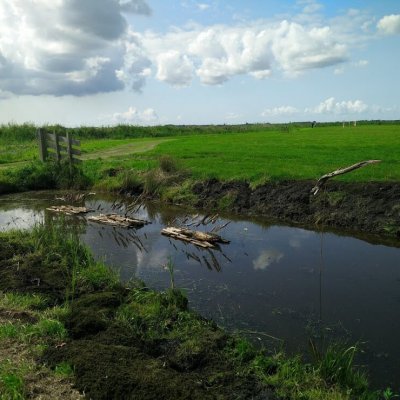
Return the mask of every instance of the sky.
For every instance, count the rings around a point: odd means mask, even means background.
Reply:
[[[135,0],[0,0],[0,124],[17,123],[105,126],[120,124],[148,125],[181,124],[227,124],[306,121],[353,121],[363,119],[400,119],[400,0],[392,0]]]

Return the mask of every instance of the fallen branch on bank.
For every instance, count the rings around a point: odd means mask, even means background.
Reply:
[[[140,227],[151,223],[149,221],[138,219],[127,217],[115,214],[101,214],[98,216],[92,216],[87,219],[90,221],[105,224],[123,227],[127,228]]]
[[[381,160],[366,160],[368,161],[363,161],[347,167],[333,171],[333,172],[326,174],[319,178],[316,185],[311,189],[311,194],[312,192],[315,196],[318,192],[326,182],[329,179],[336,176],[341,175],[371,164],[373,164],[381,162]]]
[[[47,208],[46,209],[53,212],[62,213],[66,215],[77,215],[84,214],[89,212],[94,211],[94,210],[84,207],[78,207],[67,205],[68,206],[61,205],[63,206],[54,206]]]
[[[163,229],[162,229],[161,233],[166,236],[176,239],[191,243],[199,247],[206,248],[215,248],[218,243],[227,244],[231,243],[229,241],[224,239],[220,236],[214,233],[206,232],[194,231],[186,228],[168,227]]]

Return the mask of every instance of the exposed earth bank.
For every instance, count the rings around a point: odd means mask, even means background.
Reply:
[[[287,181],[271,182],[252,189],[248,183],[239,181],[221,182],[215,179],[202,182],[196,183],[192,189],[197,198],[195,206],[203,208],[223,209],[246,215],[260,215],[279,221],[306,226],[318,226],[356,232],[362,232],[384,236],[400,238],[400,182],[389,183],[385,182],[351,183],[330,181],[314,196],[311,192],[315,181]]]

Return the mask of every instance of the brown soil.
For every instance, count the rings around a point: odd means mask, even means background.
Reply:
[[[166,340],[158,337],[140,336],[127,326],[117,322],[113,317],[117,308],[124,300],[123,292],[94,293],[82,296],[75,304],[67,323],[72,338],[65,346],[48,348],[42,360],[51,367],[65,360],[75,367],[76,379],[76,386],[91,399],[189,399],[276,399],[269,390],[261,386],[253,376],[247,374],[237,375],[237,369],[222,355],[227,343],[228,336],[215,326],[206,331],[195,352],[182,354],[179,340]]]
[[[331,181],[315,196],[311,194],[311,189],[315,183],[310,181],[284,181],[267,183],[252,190],[246,182],[223,182],[213,179],[207,181],[195,184],[193,190],[199,199],[196,206],[204,208],[211,208],[218,209],[221,201],[226,196],[230,196],[230,209],[236,213],[265,216],[274,220],[295,224],[314,226],[316,225],[354,232],[367,232],[373,234],[400,238],[400,183],[371,182],[367,183],[348,183]]]

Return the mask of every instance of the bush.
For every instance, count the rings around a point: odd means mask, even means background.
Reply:
[[[159,162],[160,168],[163,172],[168,173],[173,173],[177,172],[178,168],[177,161],[173,157],[166,155],[164,155],[160,157]]]
[[[7,171],[4,175],[4,179],[0,184],[0,192],[5,193],[15,191],[33,190],[54,189],[82,189],[87,187],[89,183],[89,179],[85,175],[80,167],[66,163],[62,163],[48,162],[44,163],[38,162],[35,162],[16,170]]]

